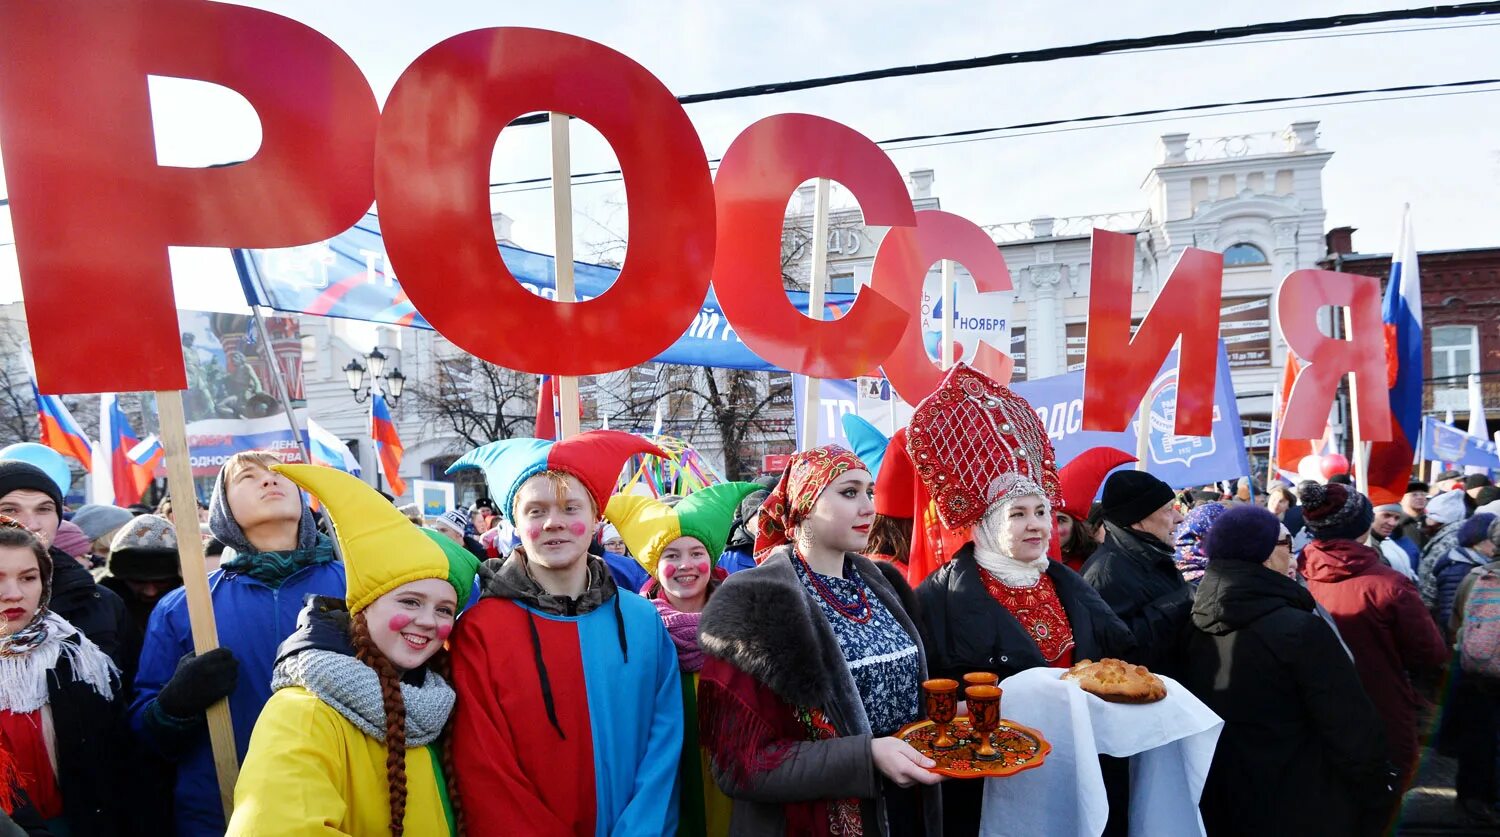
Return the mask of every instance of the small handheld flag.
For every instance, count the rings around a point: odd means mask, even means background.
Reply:
[[[92,471],[92,447],[88,439],[59,396],[41,394],[33,380],[32,387],[37,405],[42,444],[79,461],[85,470]]]

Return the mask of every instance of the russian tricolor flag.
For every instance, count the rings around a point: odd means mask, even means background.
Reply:
[[[37,406],[42,444],[64,455],[78,460],[87,471],[92,471],[92,445],[59,396],[40,394],[35,381],[31,383]]]
[[[345,442],[309,417],[306,424],[310,455],[314,464],[330,467],[358,476],[361,472],[360,466]]]
[[[406,494],[405,482],[399,477],[399,470],[404,450],[400,438],[386,402],[382,394],[373,393],[371,397],[371,422],[370,435],[375,444],[382,471],[392,491],[397,497]]]
[[[1422,392],[1424,372],[1422,323],[1422,302],[1418,260],[1408,207],[1404,209],[1399,245],[1392,258],[1391,271],[1383,302],[1385,349],[1393,437],[1391,441],[1372,443],[1369,467],[1369,482],[1372,501],[1378,504],[1400,501],[1411,477],[1416,445],[1422,424]]]
[[[143,444],[130,426],[126,415],[120,406],[117,396],[109,394],[102,396],[105,402],[102,412],[108,427],[101,427],[101,438],[109,457],[115,505],[126,506],[139,503],[153,478],[154,463],[149,468],[137,463],[129,454]],[[149,448],[141,453],[148,453]]]
[[[140,467],[153,470],[160,459],[164,458],[164,450],[159,439],[154,433],[127,451],[126,456],[131,462]]]

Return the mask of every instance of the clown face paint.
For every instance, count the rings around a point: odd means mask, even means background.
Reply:
[[[407,671],[420,667],[438,651],[451,631],[457,612],[457,597],[453,587],[444,579],[427,578],[411,582],[382,595],[367,607],[364,612],[372,640],[378,649],[400,670]]]
[[[669,543],[662,551],[657,568],[658,581],[671,607],[683,612],[700,612],[705,604],[712,568],[709,552],[703,544],[695,538],[684,536]]]
[[[569,571],[582,563],[596,525],[593,503],[582,483],[570,475],[561,477],[566,489],[560,489],[557,482],[545,475],[536,475],[524,482],[516,494],[514,504],[517,526],[529,565],[534,574],[540,569],[543,574]],[[539,576],[538,582],[546,586],[548,582]]]

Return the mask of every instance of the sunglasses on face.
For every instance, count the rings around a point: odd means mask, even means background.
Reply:
[[[1291,549],[1292,545],[1292,540],[1289,536],[1281,539],[1276,542],[1276,546]]]

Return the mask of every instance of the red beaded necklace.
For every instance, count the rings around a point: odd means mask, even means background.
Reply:
[[[819,576],[799,553],[795,553],[813,588],[822,599],[840,615],[858,624],[868,624],[873,617],[873,609],[870,605],[862,579],[856,573],[855,580],[859,598],[857,603],[845,603],[838,596]]]

